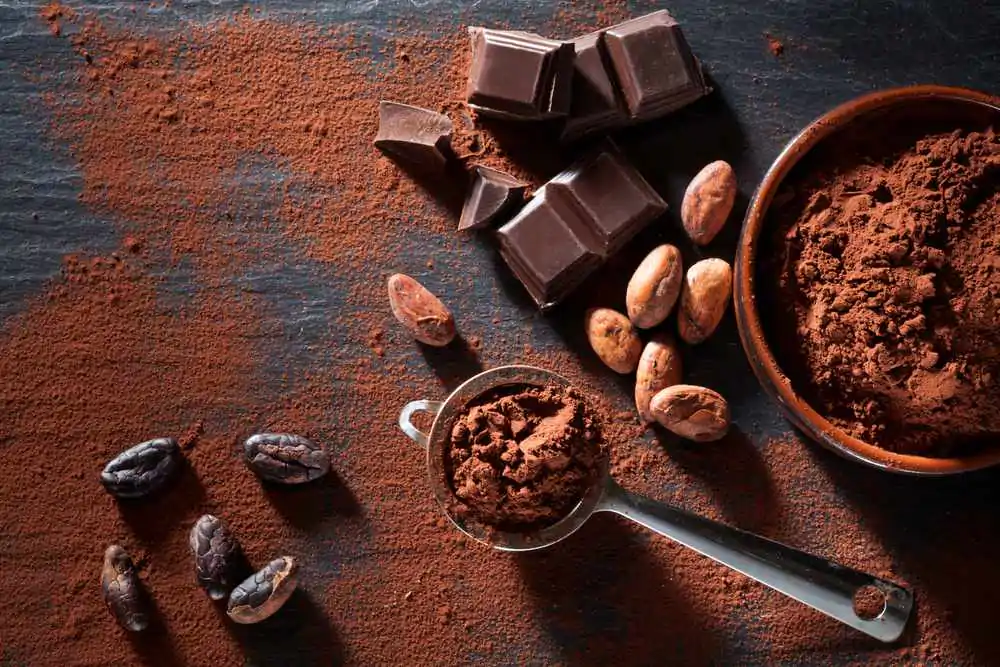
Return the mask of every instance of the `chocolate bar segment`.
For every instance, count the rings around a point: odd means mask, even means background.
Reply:
[[[484,114],[510,118],[541,119],[568,114],[571,98],[571,89],[574,49],[571,43],[547,39],[527,32],[497,30],[475,27],[470,29],[472,48],[472,60],[467,88],[467,100],[470,106]]]
[[[615,253],[643,227],[664,212],[667,206],[655,191],[615,148],[608,147],[577,167],[572,168],[554,178],[553,182],[564,184],[583,213],[583,217],[592,222],[592,229],[601,244],[602,254],[607,255]]]
[[[565,190],[543,186],[519,214],[498,231],[501,255],[538,305],[543,308],[555,303],[575,288],[603,262],[602,258],[579,232],[581,225],[577,211],[571,202],[565,200]]]
[[[663,115],[679,108],[711,92],[711,88],[706,84],[700,65],[692,53],[676,20],[664,9],[609,28],[604,32],[604,44],[629,113],[633,119],[642,120]]]
[[[598,31],[573,40],[575,53],[570,112],[563,130],[562,140],[570,140],[600,130],[607,130],[622,126],[629,122],[629,117],[623,106],[610,66],[607,62],[603,42],[603,31]]]
[[[430,110],[390,101],[380,101],[379,106],[379,129],[373,144],[382,151],[413,166],[443,170],[451,153],[450,141],[453,125],[448,117]]]
[[[461,213],[458,230],[479,229],[490,225],[522,202],[527,185],[506,173],[480,165],[475,167],[474,179]]]
[[[501,255],[538,305],[545,309],[561,301],[647,224],[666,210],[666,204],[614,147],[608,143],[603,150],[552,179],[539,190],[520,213],[498,230]]]

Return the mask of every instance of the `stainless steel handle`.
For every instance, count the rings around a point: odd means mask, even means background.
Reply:
[[[626,491],[609,478],[602,500],[596,511],[607,511],[616,513],[690,548],[790,597],[881,641],[892,642],[901,636],[913,606],[913,597],[910,592],[892,583],[797,550],[771,540],[748,533]],[[859,617],[854,608],[854,596],[862,587],[876,587],[886,598],[883,612],[871,620]]]
[[[427,412],[436,417],[443,405],[442,401],[417,400],[409,403],[404,407],[400,415],[398,423],[403,432],[420,445],[426,449],[428,442],[428,435],[419,430],[411,421],[412,416],[418,412]]]

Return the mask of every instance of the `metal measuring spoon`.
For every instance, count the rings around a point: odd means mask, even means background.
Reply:
[[[527,551],[548,547],[573,534],[594,512],[611,512],[625,517],[698,552],[870,636],[885,642],[895,641],[902,634],[913,606],[913,594],[895,584],[800,551],[771,540],[710,520],[624,490],[611,477],[606,457],[600,478],[566,517],[549,527],[527,534],[496,531],[452,515],[453,498],[444,469],[444,451],[450,436],[450,425],[471,400],[491,390],[507,385],[571,386],[569,380],[555,373],[531,366],[505,366],[478,374],[461,385],[444,402],[424,400],[414,401],[404,406],[398,423],[406,434],[427,450],[427,464],[432,488],[438,501],[453,524],[469,537],[503,551]],[[881,613],[873,617],[860,617],[854,607],[854,596],[863,589],[880,591],[885,600]],[[410,421],[416,412],[427,412],[435,417],[430,432],[426,435]]]

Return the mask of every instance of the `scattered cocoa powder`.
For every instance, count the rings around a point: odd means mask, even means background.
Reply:
[[[357,25],[334,29],[261,20],[242,13],[216,24],[148,35],[81,17],[75,25],[80,80],[52,93],[53,137],[73,148],[82,179],[81,202],[127,238],[116,257],[67,257],[64,273],[0,331],[0,494],[9,508],[1,534],[0,663],[13,665],[446,664],[814,664],[834,662],[996,664],[998,657],[989,609],[996,608],[991,514],[996,493],[974,492],[955,509],[968,523],[953,521],[955,485],[897,487],[883,477],[789,439],[769,440],[757,431],[752,445],[737,429],[710,450],[692,451],[644,431],[634,418],[630,392],[616,392],[603,372],[512,308],[480,311],[483,347],[456,369],[426,357],[396,328],[381,294],[388,273],[413,267],[398,246],[407,233],[451,232],[454,214],[416,186],[368,147],[376,102],[383,95],[430,107],[461,97],[465,36],[451,27],[428,37],[405,25],[389,26],[383,62],[376,64]],[[474,368],[518,361],[557,369],[598,400],[616,478],[631,489],[751,529],[917,588],[919,611],[912,639],[884,647],[700,556],[609,515],[598,515],[568,541],[541,553],[510,555],[472,546],[447,523],[428,490],[423,455],[395,426],[400,406],[410,397],[441,398]],[[207,510],[229,521],[255,564],[285,552],[304,559],[301,591],[270,621],[247,628],[233,627],[196,586],[185,540],[191,521]],[[332,483],[284,493],[261,488],[235,455],[240,436],[263,428],[301,433],[330,447],[334,462]],[[100,489],[95,477],[108,456],[153,434],[179,434],[189,466],[177,485],[149,503],[120,506]],[[152,632],[127,638],[105,611],[96,585],[102,552],[111,540],[131,551],[159,608]],[[247,270],[273,262],[323,283],[345,286],[344,303],[321,305],[331,318],[319,332],[302,334],[266,294],[242,288]],[[626,3],[566,3],[550,26],[522,26],[557,36],[576,35],[627,17]],[[528,178],[489,133],[473,128],[486,163]],[[306,307],[314,296],[291,291],[283,300]],[[462,246],[444,240],[439,250],[453,261]],[[471,291],[471,282],[451,276],[454,286]],[[352,200],[361,179],[368,197]]]
[[[991,128],[980,132],[958,130],[917,138],[899,147],[871,141],[844,145],[795,185],[795,197],[777,212],[780,248],[774,260],[788,317],[794,321],[794,345],[820,409],[853,435],[895,451],[936,456],[958,453],[995,442],[1000,430],[1000,404],[996,399],[1000,378],[1000,137]],[[867,128],[864,137],[876,136]]]
[[[521,387],[513,386],[491,392],[470,402],[452,426],[445,456],[445,474],[456,499],[453,514],[508,532],[530,532],[553,524],[566,516],[600,477],[606,456],[599,425],[585,398],[576,391],[552,387]]]
[[[783,55],[785,50],[784,42],[770,33],[765,33],[764,37],[767,43],[768,50],[775,57],[779,57]]]

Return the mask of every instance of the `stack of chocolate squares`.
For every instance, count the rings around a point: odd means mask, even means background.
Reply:
[[[662,10],[566,42],[524,32],[471,27],[472,57],[467,89],[467,103],[481,115],[519,121],[559,120],[564,142],[666,115],[712,92],[674,17]],[[458,229],[477,229],[501,223],[497,233],[501,255],[542,310],[558,303],[644,227],[666,211],[666,203],[608,139],[600,147],[541,187],[518,213],[527,186],[511,176],[477,164]],[[450,148],[452,122],[445,115],[392,102],[381,102],[378,147],[399,160],[441,172],[454,160]]]

